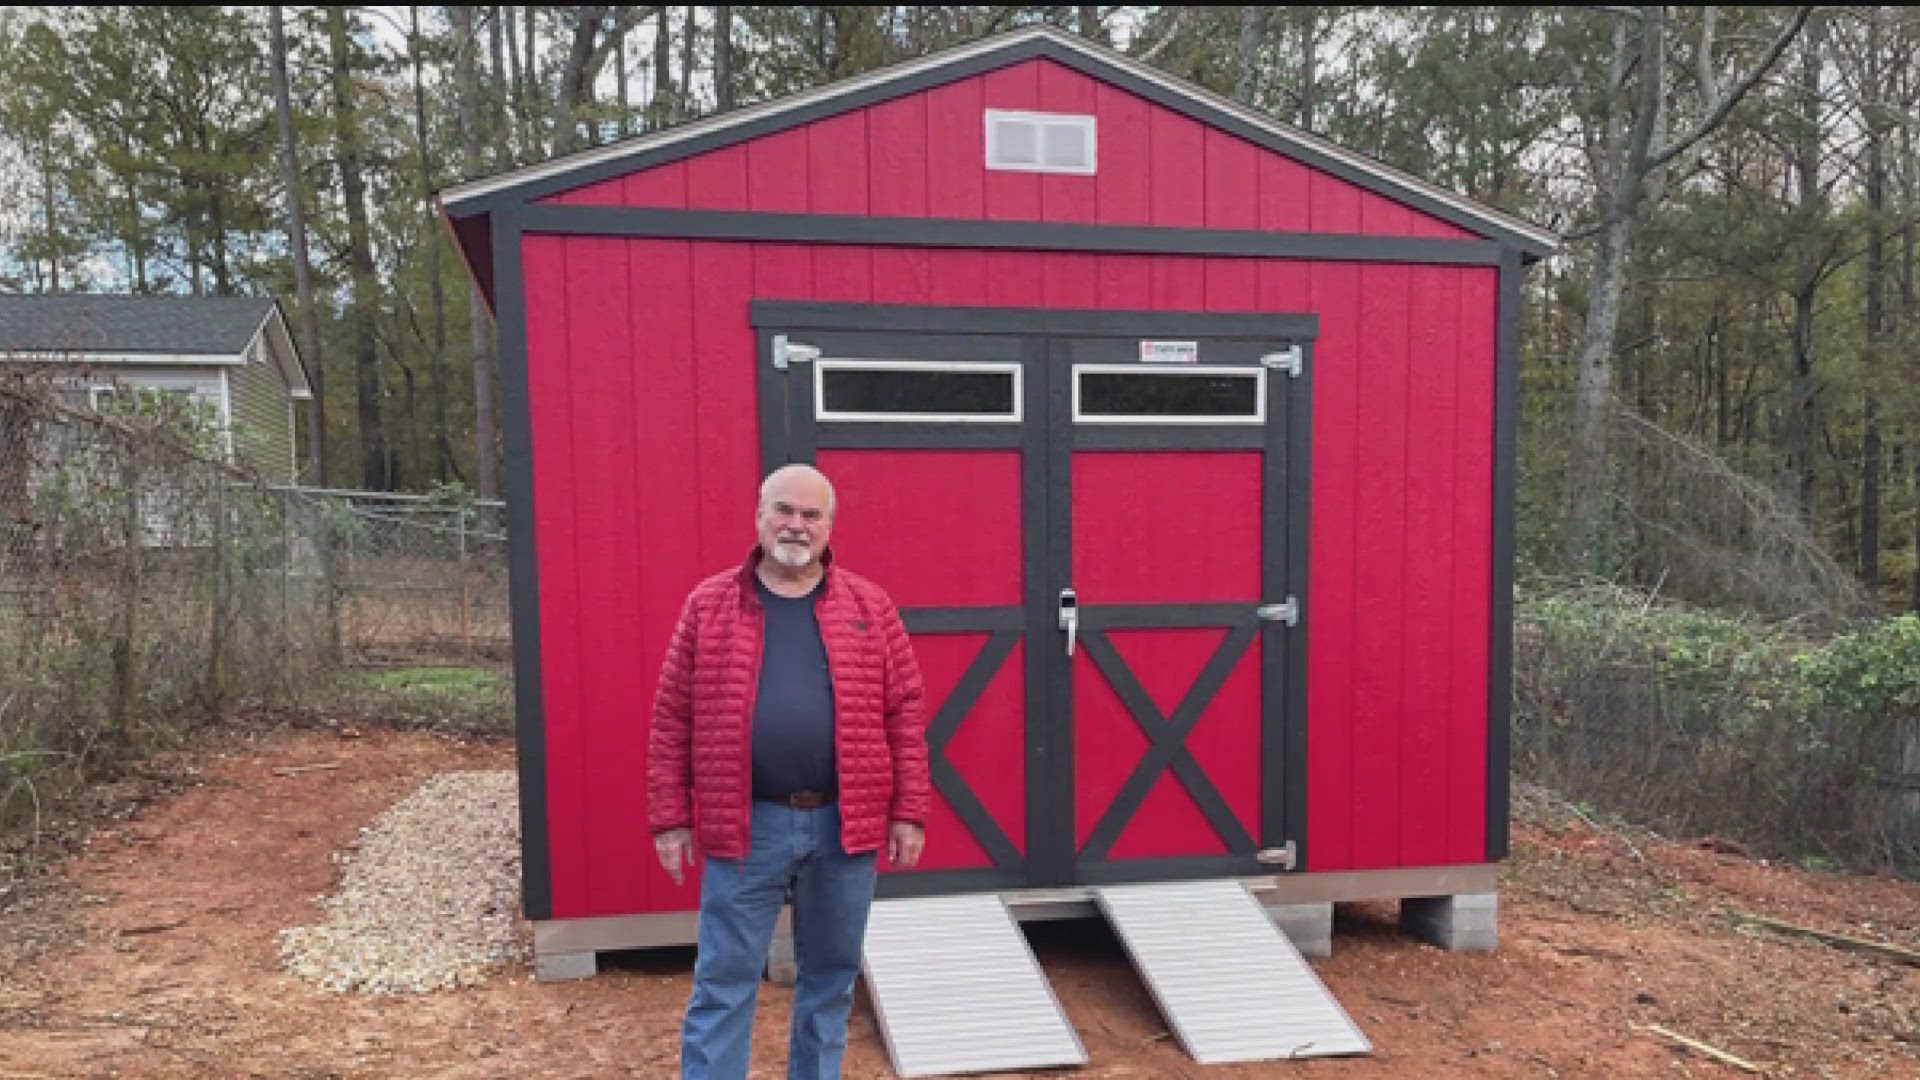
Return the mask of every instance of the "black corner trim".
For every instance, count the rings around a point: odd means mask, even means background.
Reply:
[[[496,279],[497,345],[502,387],[502,420],[508,542],[510,613],[512,629],[522,868],[522,901],[525,918],[536,921],[553,918],[553,888],[547,798],[547,764],[539,614],[539,568],[535,527],[528,349],[528,324],[518,215],[505,211],[494,215],[491,224]]]
[[[1495,266],[1504,248],[1493,241],[1440,238],[1008,221],[561,205],[534,205],[522,209],[526,231],[567,235],[947,248],[1209,256]]]
[[[1487,859],[1494,862],[1506,857],[1510,849],[1511,780],[1511,729],[1517,451],[1521,359],[1522,271],[1521,252],[1509,250],[1500,263],[1497,332],[1493,470],[1493,510],[1487,727]]]

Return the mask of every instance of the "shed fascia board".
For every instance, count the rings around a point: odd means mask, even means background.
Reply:
[[[1401,200],[1468,230],[1512,245],[1530,257],[1544,257],[1560,247],[1559,237],[1552,232],[1477,203],[1431,183],[1281,123],[1271,117],[1110,50],[1051,27],[1035,25],[933,55],[665,131],[580,152],[446,189],[439,198],[449,216],[461,218],[496,209],[502,204],[522,203],[801,125],[1029,59],[1048,58],[1282,154],[1326,170],[1383,195]]]

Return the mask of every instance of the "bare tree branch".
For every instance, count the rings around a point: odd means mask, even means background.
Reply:
[[[1648,155],[1648,166],[1654,169],[1668,162],[1714,131],[1745,96],[1768,73],[1803,27],[1815,8],[1811,6],[1803,6],[1797,10],[1787,26],[1774,40],[1750,72],[1709,108],[1708,113],[1687,132]],[[1701,62],[1704,67],[1709,61],[1703,58]]]

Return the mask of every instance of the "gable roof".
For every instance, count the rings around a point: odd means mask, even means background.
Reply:
[[[245,351],[277,306],[273,299],[177,296],[120,296],[67,294],[59,295],[0,295],[0,352],[225,355],[237,355]]]
[[[1543,257],[1560,246],[1556,234],[1315,136],[1104,47],[1049,25],[1022,28],[803,92],[450,187],[439,195],[443,210],[458,224],[505,206],[529,202],[567,190],[740,143],[1035,58],[1052,60],[1288,157],[1414,207],[1475,234],[1510,245],[1529,258]]]

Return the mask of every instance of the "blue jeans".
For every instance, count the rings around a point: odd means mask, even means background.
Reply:
[[[846,1046],[848,1021],[877,870],[877,853],[849,857],[841,846],[838,804],[808,810],[758,802],[752,805],[751,844],[746,859],[706,859],[703,877],[694,985],[682,1031],[682,1080],[745,1080],[758,990],[776,920],[791,887],[798,979],[792,1005],[789,1080],[837,1080]]]

